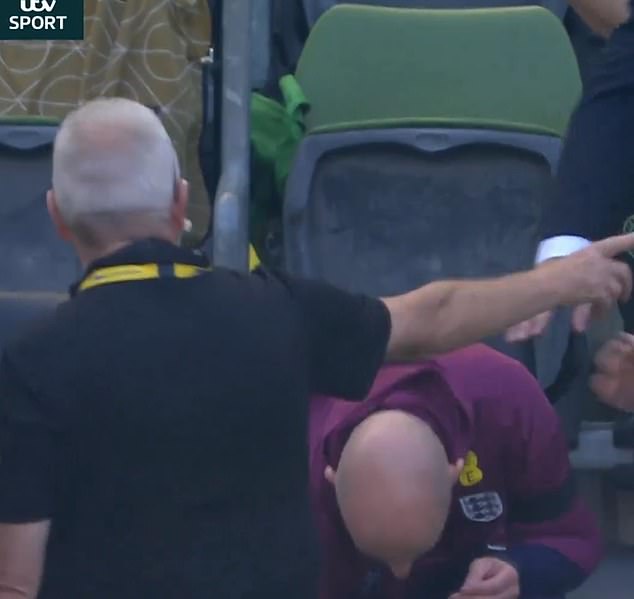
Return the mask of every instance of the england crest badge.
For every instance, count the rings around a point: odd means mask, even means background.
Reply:
[[[464,515],[470,520],[475,522],[486,523],[494,521],[504,514],[504,506],[501,497],[497,492],[491,491],[467,496],[460,498],[460,502]]]

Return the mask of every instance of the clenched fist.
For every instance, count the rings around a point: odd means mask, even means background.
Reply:
[[[518,599],[520,595],[519,576],[517,571],[510,563],[491,557],[477,559],[472,563],[466,579],[460,591],[452,595],[449,599],[468,599],[472,598],[489,599]]]
[[[593,390],[602,401],[614,407],[627,411],[634,411],[634,336],[623,332],[616,338],[607,343],[599,352],[595,358],[596,372],[593,376],[591,382]]]

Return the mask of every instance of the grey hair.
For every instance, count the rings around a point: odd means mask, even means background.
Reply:
[[[178,159],[172,143],[160,120],[153,111],[136,102],[119,98],[93,100],[70,114],[63,122],[55,142],[53,161],[53,188],[61,215],[71,228],[95,221],[105,220],[113,222],[125,220],[126,215],[152,215],[153,219],[168,219],[180,178]]]

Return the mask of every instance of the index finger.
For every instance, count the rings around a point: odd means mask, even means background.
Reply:
[[[610,237],[594,243],[593,247],[606,257],[614,257],[620,254],[634,250],[634,233],[629,233],[627,234]]]

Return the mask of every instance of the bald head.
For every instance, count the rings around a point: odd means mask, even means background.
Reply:
[[[98,228],[105,236],[127,228],[148,228],[147,235],[151,237],[160,220],[167,224],[181,182],[177,157],[170,139],[159,118],[149,109],[136,102],[117,98],[89,102],[68,116],[63,123],[56,138],[53,161],[53,191],[57,210],[66,225],[77,232]]]
[[[434,546],[442,533],[448,513],[458,468],[450,465],[444,447],[430,428],[420,419],[399,411],[383,411],[370,416],[354,430],[344,449],[334,479],[339,507],[345,523],[358,549],[365,554],[388,564],[397,576],[406,577],[414,560]]]

